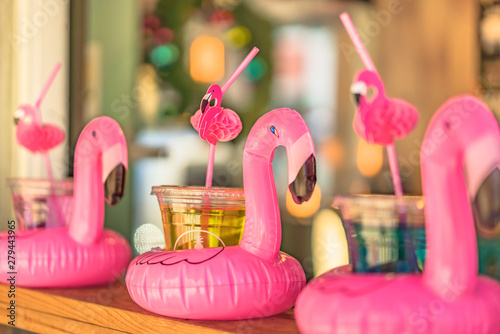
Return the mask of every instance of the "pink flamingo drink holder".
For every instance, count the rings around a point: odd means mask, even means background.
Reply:
[[[100,117],[91,121],[83,130],[78,140],[75,151],[74,178],[74,192],[71,217],[67,225],[60,227],[31,230],[15,230],[15,243],[17,279],[16,284],[20,286],[33,287],[73,287],[105,284],[121,276],[129,262],[131,255],[131,249],[124,237],[111,230],[103,229],[104,217],[104,201],[111,205],[117,204],[123,194],[125,177],[127,166],[127,147],[124,135],[118,123],[109,117]],[[0,278],[1,283],[7,283],[8,273],[12,271],[8,266],[7,252],[2,252],[0,256],[3,274]],[[4,233],[0,235],[0,244],[3,249],[14,239],[12,234]]]
[[[425,213],[428,254],[423,274],[355,274],[346,270],[334,269],[314,279],[300,294],[295,310],[296,319],[301,333],[378,333],[382,334],[411,333],[462,333],[489,334],[500,333],[500,283],[490,278],[478,276],[478,259],[474,221],[470,202],[487,175],[496,168],[500,168],[500,130],[495,118],[484,103],[472,96],[460,96],[447,101],[436,113],[431,121],[424,138],[421,151],[421,164],[423,191],[425,198]]]
[[[289,255],[279,251],[281,240],[281,222],[271,163],[276,147],[284,145],[288,156],[289,187],[297,204],[309,200],[316,183],[314,146],[311,135],[302,117],[295,111],[283,108],[274,110],[261,117],[255,124],[250,132],[245,145],[243,160],[244,186],[246,206],[245,227],[241,243],[237,246],[167,251],[152,251],[144,253],[133,260],[128,269],[126,283],[132,299],[142,307],[152,312],[167,316],[192,319],[229,320],[264,317],[280,313],[292,307],[299,293],[305,284],[305,275],[298,261]]]

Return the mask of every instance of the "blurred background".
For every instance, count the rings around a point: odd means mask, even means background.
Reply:
[[[287,194],[286,153],[278,149],[273,163],[282,217],[282,250],[299,259],[310,278],[313,270],[312,253],[321,242],[311,244],[312,228],[332,219],[332,195],[356,193],[392,193],[392,187],[387,159],[382,147],[369,145],[358,138],[352,128],[354,109],[349,91],[354,73],[363,66],[338,17],[342,11],[349,11],[385,84],[388,96],[397,96],[415,105],[420,113],[420,122],[412,134],[396,143],[404,190],[410,194],[421,195],[419,151],[424,132],[432,115],[445,100],[457,94],[469,93],[483,98],[497,115],[500,111],[500,4],[492,0],[382,0],[360,1],[320,0],[182,0],[2,0],[0,4],[0,171],[1,215],[3,224],[14,216],[9,190],[4,182],[7,177],[46,177],[41,158],[30,154],[16,144],[12,116],[19,103],[33,102],[55,63],[60,61],[64,66],[43,104],[42,113],[44,121],[62,126],[68,134],[66,143],[51,153],[55,176],[61,178],[72,177],[72,156],[78,135],[88,120],[106,114],[119,122],[127,137],[130,158],[126,194],[116,207],[106,207],[106,225],[129,238],[137,251],[146,244],[163,244],[163,237],[160,211],[156,198],[150,195],[152,185],[204,185],[208,148],[189,123],[209,84],[224,82],[254,45],[261,51],[226,93],[223,104],[240,114],[244,130],[233,142],[217,145],[214,185],[242,187],[242,152],[247,133],[258,118],[271,109],[285,106],[299,111],[306,120],[315,139],[318,167],[318,184],[312,200],[300,209]],[[342,242],[336,240],[328,254],[341,264],[346,258]],[[498,191],[498,187],[485,187],[485,193]],[[490,177],[498,180],[498,172]]]

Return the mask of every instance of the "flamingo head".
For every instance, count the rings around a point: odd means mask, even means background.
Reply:
[[[16,126],[20,124],[21,123],[25,123],[29,124],[35,121],[36,113],[36,111],[35,106],[28,104],[22,104],[24,105],[20,105],[14,114],[14,122]]]
[[[299,113],[294,110],[286,108],[279,108],[271,111],[264,115],[256,122],[249,135],[245,147],[245,152],[262,156],[268,152],[272,162],[274,151],[278,146],[285,146],[288,158],[288,175],[289,187],[293,200],[298,204],[308,201],[311,197],[316,183],[316,164],[314,144],[311,134],[306,123]]]
[[[500,169],[500,128],[493,114],[485,103],[473,96],[463,95],[449,100],[437,111],[431,120],[425,134],[420,154],[422,163],[432,162],[445,166],[454,163],[454,156],[462,159],[469,195],[473,198],[486,177],[495,169]]]
[[[368,104],[371,104],[376,101],[385,96],[385,91],[382,80],[377,73],[372,71],[366,70],[362,70],[355,74],[353,83],[351,86],[350,90],[354,98],[355,103],[357,108],[362,112],[363,107]],[[370,91],[373,91],[373,95],[369,95]]]
[[[223,94],[220,86],[216,84],[214,84],[209,87],[205,95],[202,100],[200,107],[200,110],[203,115],[210,105],[212,100],[214,100],[214,102],[213,106],[221,106],[221,101]]]
[[[112,206],[118,203],[122,197],[124,192],[126,175],[126,171],[128,167],[128,159],[127,146],[124,134],[118,123],[110,117],[103,116],[96,118],[89,122],[82,132],[78,140],[75,151],[75,172],[78,167],[80,162],[87,159],[100,159],[102,171],[102,179],[105,189],[105,198],[107,203]]]
[[[219,85],[214,84],[209,87],[200,104],[200,109],[197,110],[195,114],[191,117],[190,121],[193,127],[198,131],[200,127],[200,123],[203,117],[206,113],[211,107],[210,105],[212,100],[214,100],[214,103],[212,107],[214,107],[221,104],[222,95],[222,91]]]

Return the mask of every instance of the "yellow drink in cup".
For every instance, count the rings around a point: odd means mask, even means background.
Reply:
[[[245,218],[244,192],[242,188],[194,187],[166,186],[153,187],[152,193],[157,195],[161,210],[167,250],[180,249],[195,249],[238,245],[241,239]]]

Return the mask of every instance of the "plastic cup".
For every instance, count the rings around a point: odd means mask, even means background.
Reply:
[[[245,206],[243,189],[236,188],[169,186],[154,186],[151,193],[157,196],[161,211],[167,250],[194,249],[238,245],[241,239],[245,220]]]
[[[7,179],[7,185],[10,187],[16,219],[19,227],[26,230],[49,227],[48,228],[65,226],[70,218],[73,195],[73,179],[57,180],[53,180],[52,183],[47,179],[34,179],[15,178],[11,179]]]
[[[393,196],[337,196],[334,201],[334,207],[340,208],[343,224],[347,235],[350,263],[350,269],[354,272],[405,272],[409,271],[407,252],[408,246],[408,238],[410,238],[417,260],[419,268],[423,270],[426,254],[424,204],[423,197],[404,197],[402,204],[404,215],[400,215],[402,210],[397,208],[397,199]],[[500,228],[494,225],[498,220],[498,207],[487,207],[485,218],[480,216],[477,206],[473,211],[475,215],[478,244],[478,261],[480,273],[500,280]],[[401,229],[401,217],[405,218],[406,230]]]
[[[360,195],[358,196],[338,196],[334,198],[333,206],[340,209],[342,221],[346,232],[349,252],[349,259],[353,272],[411,272],[409,262],[409,250],[414,249],[418,266],[422,270],[425,259],[426,249],[425,237],[424,202],[421,197],[403,197],[400,201],[394,196],[372,195]]]

